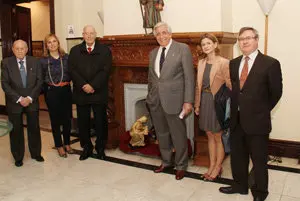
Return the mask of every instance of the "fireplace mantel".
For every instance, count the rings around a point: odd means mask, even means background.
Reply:
[[[103,38],[99,39],[102,43],[106,44],[111,47],[112,52],[113,56],[113,62],[114,66],[119,67],[147,67],[149,62],[149,54],[152,49],[158,46],[158,44],[154,36],[150,35],[137,34],[135,35],[118,35],[106,36]],[[198,60],[197,47],[199,40],[200,36],[206,32],[191,32],[189,33],[173,33],[172,38],[177,41],[185,43],[189,45],[191,49],[193,55],[194,65],[196,66]],[[225,57],[230,59],[233,55],[233,45],[236,41],[236,34],[227,32],[210,32],[218,38],[220,45],[221,54]]]

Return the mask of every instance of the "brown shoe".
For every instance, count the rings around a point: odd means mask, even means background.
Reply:
[[[176,180],[180,180],[184,178],[185,171],[183,170],[176,170],[176,175],[175,176]]]
[[[165,166],[161,165],[156,169],[155,168],[154,173],[160,173],[165,171],[174,169],[174,166]]]

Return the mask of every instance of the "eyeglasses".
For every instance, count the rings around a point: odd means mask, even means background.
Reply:
[[[257,37],[255,36],[250,36],[246,37],[241,37],[237,39],[239,42],[248,41],[252,40],[250,39],[254,39]]]

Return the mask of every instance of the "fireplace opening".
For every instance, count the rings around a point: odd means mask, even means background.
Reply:
[[[128,83],[124,84],[124,92],[125,114],[125,118],[126,130],[129,131],[134,123],[137,119],[144,115],[148,115],[148,125],[150,129],[152,125],[152,123],[149,114],[149,112],[146,106],[146,99],[148,91],[147,86],[148,88],[147,84],[135,84]],[[185,118],[186,124],[187,133],[187,137],[191,140],[192,150],[193,148],[194,142],[193,144],[194,136],[194,117],[193,112]]]

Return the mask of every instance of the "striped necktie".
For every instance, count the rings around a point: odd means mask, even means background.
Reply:
[[[25,61],[21,60],[19,61],[20,67],[20,73],[22,81],[23,87],[26,88],[26,77],[27,77],[25,69],[24,62]]]
[[[163,64],[165,60],[165,52],[166,48],[164,46],[162,49],[162,53],[161,53],[159,65],[160,69],[160,73],[162,70]]]

